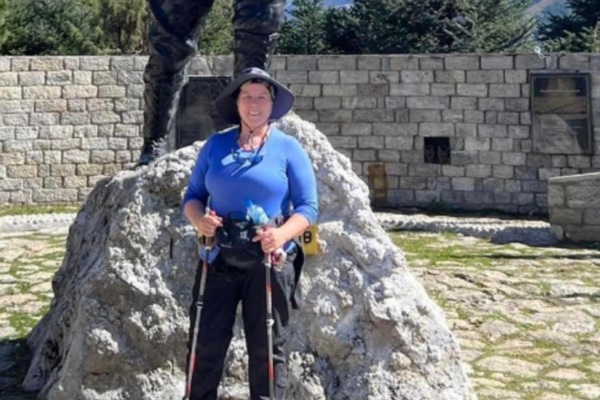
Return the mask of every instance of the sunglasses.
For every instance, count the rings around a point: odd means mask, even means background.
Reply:
[[[262,161],[264,157],[258,151],[250,153],[245,152],[241,152],[238,150],[232,150],[231,155],[235,163],[240,164],[244,164],[248,162],[250,163],[250,166],[254,166]]]

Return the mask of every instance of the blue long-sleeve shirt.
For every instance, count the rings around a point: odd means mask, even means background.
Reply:
[[[261,206],[270,218],[281,215],[286,216],[297,213],[305,217],[311,224],[316,222],[318,211],[316,180],[313,169],[307,154],[296,139],[272,127],[268,139],[255,151],[243,151],[238,144],[238,127],[222,133],[212,135],[201,150],[196,164],[192,171],[182,205],[193,199],[200,201],[204,207],[208,204],[219,216],[226,217],[234,212],[240,212],[245,214],[248,201]]]

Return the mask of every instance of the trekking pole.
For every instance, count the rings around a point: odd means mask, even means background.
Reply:
[[[266,279],[266,308],[267,316],[266,321],[268,345],[268,368],[269,390],[269,396],[270,400],[274,400],[274,376],[273,353],[273,332],[272,332],[274,321],[272,311],[272,291],[271,278],[272,264],[271,253],[265,253]]]
[[[196,317],[194,326],[191,351],[189,357],[189,363],[186,390],[184,400],[190,400],[192,384],[192,378],[196,360],[196,350],[199,332],[200,319],[203,306],[203,298],[205,289],[208,270],[208,260],[212,244],[213,238],[203,237],[205,256],[202,265],[203,265],[201,278],[196,305]]]

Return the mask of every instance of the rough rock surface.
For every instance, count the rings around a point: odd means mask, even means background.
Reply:
[[[180,200],[201,142],[164,157],[151,167],[136,171],[124,171],[99,183],[89,197],[70,229],[65,260],[53,280],[55,298],[49,311],[28,337],[34,356],[24,387],[41,391],[40,396],[48,400],[69,399],[180,399],[183,393],[188,321],[187,312],[197,258],[195,236],[180,210]],[[352,173],[349,160],[335,151],[313,125],[293,116],[281,121],[281,128],[299,139],[311,157],[318,179],[321,212],[319,222],[322,254],[308,259],[302,281],[304,308],[295,314],[291,341],[289,399],[301,400],[350,399],[432,399],[463,400],[475,398],[460,360],[458,344],[448,328],[442,310],[429,299],[421,284],[408,272],[403,254],[390,240],[375,218],[369,206],[367,186]],[[220,399],[246,399],[244,343],[238,325],[229,356]]]

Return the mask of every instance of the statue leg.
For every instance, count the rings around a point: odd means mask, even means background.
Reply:
[[[213,0],[149,0],[149,6],[153,19],[148,35],[150,46],[150,57],[144,73],[145,90],[144,95],[145,104],[143,134],[144,142],[138,165],[147,165],[164,153],[165,137],[171,129],[175,118],[180,91],[186,81],[185,67],[188,62],[195,54],[197,47],[199,28],[203,19],[212,7]]]
[[[271,57],[276,47],[279,36],[278,32],[284,21],[284,14],[285,0],[265,0],[261,1],[249,0],[236,0],[234,6],[234,29],[235,33],[234,54],[234,76],[238,75],[243,70],[250,67],[257,67],[266,71],[269,67]]]

